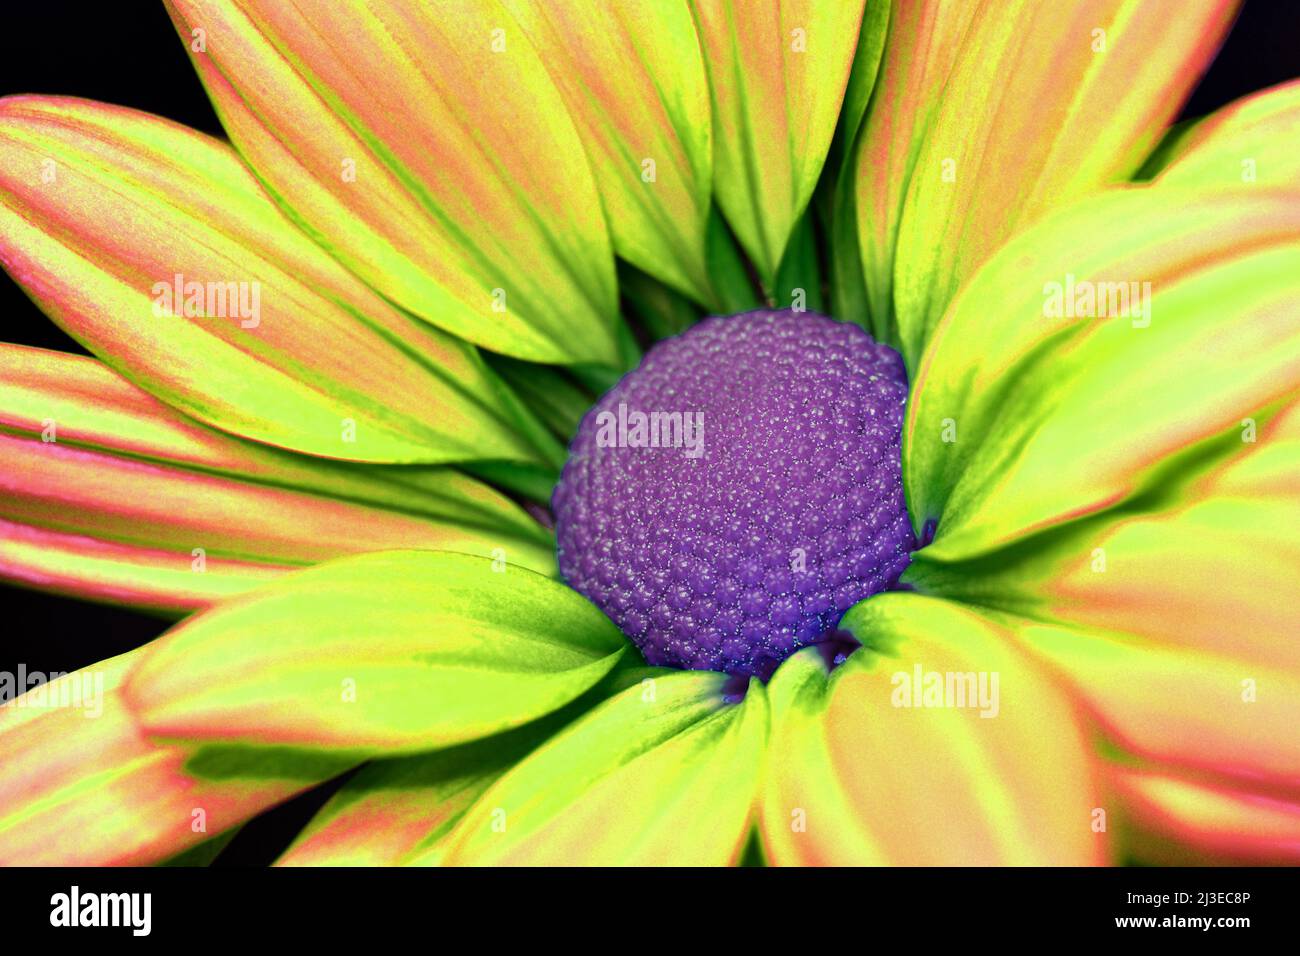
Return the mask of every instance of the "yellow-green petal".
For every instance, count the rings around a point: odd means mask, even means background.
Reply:
[[[542,60],[523,30],[497,0],[466,4],[450,0],[413,4],[391,0],[315,5],[310,12],[278,0],[168,0],[168,7],[230,138],[277,201],[325,248],[388,298],[440,328],[498,352],[542,362],[616,362],[614,331],[617,307],[613,259],[600,199],[581,141]]]
[[[481,793],[554,730],[554,718],[546,718],[517,730],[428,753],[371,762],[349,778],[276,862],[281,866],[399,866],[407,857],[427,852],[443,841]]]
[[[1033,0],[986,4],[971,0],[919,0],[899,4],[892,21],[879,83],[860,141],[857,205],[866,285],[871,295],[872,323],[883,341],[899,341],[910,368],[915,365],[928,335],[961,285],[1002,243],[1052,209],[1108,184],[1127,180],[1139,169],[1215,53],[1235,14],[1238,0],[1212,0],[1190,6],[1181,0],[1081,0],[1067,9]]]
[[[604,206],[616,254],[701,303],[715,301],[705,259],[705,237],[711,197],[713,152],[709,90],[693,18],[685,0],[559,0],[545,4],[527,0],[503,0],[542,58],[569,110],[587,152]]]
[[[761,833],[769,861],[778,865],[1083,865],[1107,862],[1111,854],[1108,835],[1092,826],[1100,799],[1097,770],[1083,726],[1066,698],[1047,676],[1014,648],[1003,625],[961,605],[912,594],[890,593],[876,596],[849,611],[841,625],[865,644],[829,676],[816,649],[802,652],[779,667],[769,688],[773,727],[762,800]]]
[[[1300,188],[1300,152],[1295,148],[1300,136],[1300,81],[1292,81],[1240,99],[1198,122],[1178,141],[1174,156],[1167,159],[1160,182],[1196,183],[1204,187],[1254,185],[1261,187]]]
[[[584,598],[556,581],[505,562],[435,551],[394,551],[343,558],[283,578],[180,625],[153,644],[123,691],[151,735],[253,748],[278,747],[362,755],[408,753],[441,748],[517,727],[557,709],[592,687],[620,660],[628,646],[614,624]]]
[[[937,328],[914,380],[904,439],[904,472],[910,511],[919,531],[929,520],[938,522],[936,541],[923,553],[928,559],[949,562],[987,553],[1038,532],[1103,511],[1187,479],[1242,444],[1243,421],[1258,418],[1300,384],[1300,194],[1244,187],[1227,191],[1156,185],[1118,189],[1060,212],[1013,240],[972,280]]]
[[[723,704],[724,675],[676,671],[649,677],[606,702],[530,755],[480,796],[444,844],[410,862],[449,865],[719,865],[738,862],[749,830],[767,732],[768,713],[764,688],[754,680],[742,704]]]
[[[825,3],[814,0],[791,0],[778,4],[730,0],[692,0],[712,93],[715,195],[722,210],[766,286],[771,286],[793,228],[809,203],[831,144],[857,47],[865,0]]]
[[[220,429],[272,445],[337,459],[432,463],[497,458],[553,464],[556,456],[471,347],[396,310],[326,254],[282,215],[229,145],[147,114],[85,101],[50,97],[9,97],[0,102],[0,263],[56,322],[118,372],[174,407]]]

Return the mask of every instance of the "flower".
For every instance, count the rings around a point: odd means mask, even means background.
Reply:
[[[0,263],[96,360],[6,345],[0,352],[0,571],[12,581],[189,616],[149,645],[34,688],[0,709],[0,862],[135,863],[208,857],[243,822],[295,794],[356,769],[282,857],[282,863],[724,863],[753,853],[772,863],[1091,863],[1174,859],[1295,860],[1300,842],[1300,667],[1295,640],[1300,453],[1300,85],[1263,92],[1189,127],[1168,128],[1236,12],[1229,1],[1087,0],[1065,16],[1051,4],[948,0],[533,4],[520,1],[295,5],[169,0],[167,6],[230,136],[230,145],[126,109],[43,95],[0,99]],[[866,596],[837,623],[861,648],[802,648],[744,687],[721,672],[647,667],[609,617],[558,578],[552,533],[531,516],[550,495],[579,417],[639,361],[639,344],[688,330],[700,315],[763,308],[825,310],[900,352],[909,379],[899,475],[918,548],[897,588]],[[733,350],[735,368],[763,376],[764,355]]]

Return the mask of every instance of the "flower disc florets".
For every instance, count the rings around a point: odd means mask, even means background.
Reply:
[[[583,417],[554,497],[560,569],[569,584],[604,610],[633,641],[651,664],[767,678],[779,663],[799,648],[829,639],[848,607],[896,584],[915,546],[902,489],[900,443],[907,382],[901,356],[856,326],[810,313],[762,311],[704,320],[680,336],[661,342]]]

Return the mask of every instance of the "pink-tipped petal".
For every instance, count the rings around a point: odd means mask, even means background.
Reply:
[[[1106,184],[1125,181],[1138,170],[1212,58],[1235,15],[1238,0],[1212,0],[1189,7],[1183,0],[1083,0],[1063,8],[1035,0],[983,3],[973,0],[898,0],[890,29],[880,80],[860,141],[857,205],[863,262],[874,330],[886,341],[898,341],[910,363],[919,357],[927,337],[962,284],[1001,244],[1049,211]]]
[[[1300,790],[1282,794],[1254,791],[1250,786],[1208,779],[1188,778],[1141,769],[1114,767],[1107,772],[1110,789],[1117,797],[1129,832],[1126,836],[1133,855],[1143,863],[1167,865],[1217,864],[1221,865],[1300,864]]]
[[[294,455],[240,440],[185,417],[90,358],[0,344],[0,451],[6,464],[0,476],[0,576],[66,593],[178,612],[204,607],[292,568],[359,551],[414,547],[460,551],[489,557],[500,549],[506,560],[552,574],[554,563],[549,535],[516,505],[476,480],[447,468],[389,469],[365,468]]]
[[[891,592],[876,596],[846,614],[843,626],[866,644],[828,677],[817,650],[807,650],[784,663],[772,680],[773,733],[762,805],[762,836],[770,861],[782,865],[1081,865],[1107,862],[1111,852],[1107,833],[1095,825],[1101,805],[1097,769],[1081,722],[1067,696],[1010,642],[1008,629],[976,611],[929,597]]]
[[[317,781],[259,774],[253,769],[215,781],[192,770],[193,749],[154,741],[144,735],[120,692],[120,684],[141,655],[134,652],[60,678],[0,707],[0,865],[42,866],[142,865],[159,862],[214,836]]]
[[[168,7],[230,138],[282,206],[336,257],[390,299],[434,325],[498,352],[549,363],[618,362],[613,330],[617,309],[612,252],[600,199],[581,141],[537,49],[498,0],[480,2],[372,0],[354,4],[168,0]]]
[[[284,217],[229,145],[136,111],[74,99],[24,96],[0,99],[0,262],[47,314],[110,366],[172,406],[221,429],[269,444],[336,459],[424,463],[492,459],[549,462],[474,349],[403,314],[349,273]]]

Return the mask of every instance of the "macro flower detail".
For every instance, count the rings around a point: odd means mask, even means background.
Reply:
[[[653,665],[712,670],[766,679],[796,649],[830,639],[845,610],[896,583],[915,544],[903,496],[900,469],[901,426],[907,383],[900,356],[853,325],[795,313],[756,312],[705,320],[678,337],[661,342],[583,418],[554,497],[560,570],[568,582],[609,614]]]
[[[1008,1],[454,0],[167,0],[165,6],[226,131],[221,139],[124,107],[37,93],[0,98],[0,266],[88,355],[0,344],[0,576],[8,582],[168,616],[156,640],[0,699],[0,863],[208,863],[258,815],[326,785],[328,798],[277,855],[279,865],[1109,864],[1300,861],[1300,619],[1292,595],[1300,575],[1300,83],[1286,84],[1175,127],[1181,108],[1231,26],[1237,3],[1152,0]]]

